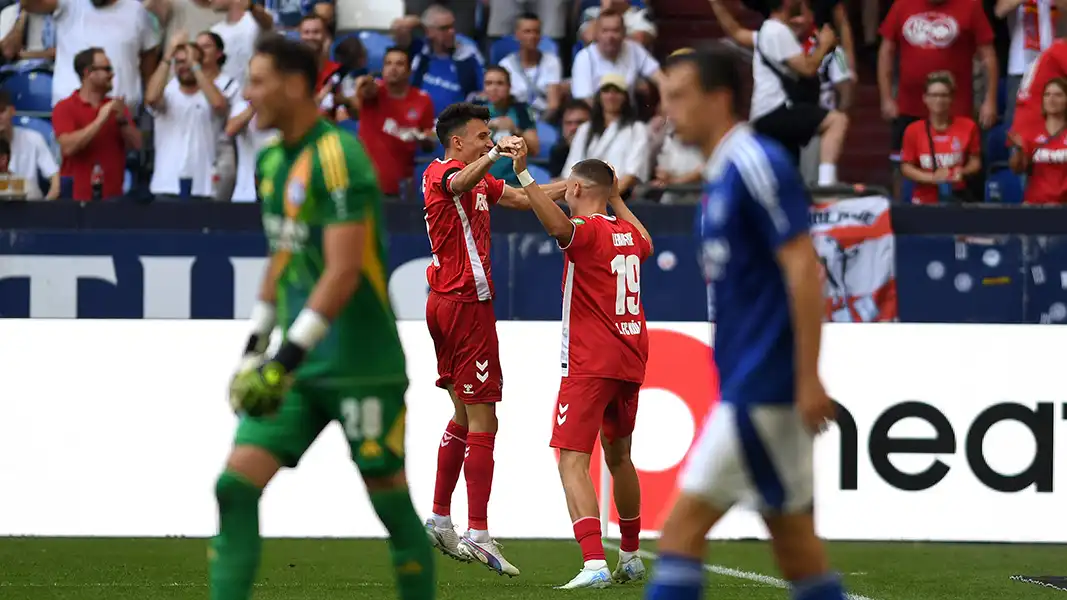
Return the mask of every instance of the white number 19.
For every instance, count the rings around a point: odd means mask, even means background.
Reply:
[[[610,265],[613,273],[617,276],[616,299],[616,314],[621,316],[628,312],[632,315],[640,315],[640,259],[635,255],[624,255],[620,254],[613,258]]]

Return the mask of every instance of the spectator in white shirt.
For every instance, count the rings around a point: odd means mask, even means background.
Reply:
[[[0,90],[0,140],[10,145],[10,157],[7,172],[25,180],[25,192],[27,200],[54,199],[58,198],[60,190],[59,169],[52,149],[43,135],[32,129],[14,126],[13,121],[15,110],[7,91]],[[47,197],[43,194],[38,183],[39,175],[50,181]]]
[[[618,74],[608,74],[601,79],[598,92],[594,98],[591,120],[580,126],[571,144],[570,151],[562,172],[567,174],[575,164],[585,159],[596,158],[614,165],[619,179],[619,189],[626,196],[639,182],[648,180],[649,170],[648,143],[649,139],[647,126],[636,119],[636,110],[628,94],[625,78]]]
[[[226,134],[233,138],[236,146],[237,160],[236,182],[232,198],[232,202],[255,202],[257,198],[257,191],[255,187],[255,169],[258,152],[278,134],[275,130],[265,130],[258,127],[254,110],[247,101],[240,99],[233,104],[230,118],[226,125]]]
[[[218,90],[226,99],[230,107],[240,96],[242,86],[239,81],[223,72],[223,68],[228,61],[228,57],[224,41],[218,33],[206,31],[199,34],[196,38],[195,45],[200,48],[202,55],[200,66],[204,75],[213,82]],[[220,112],[217,131],[221,132],[227,116],[227,113]]]
[[[601,0],[601,7],[589,7],[581,14],[581,23],[579,27],[579,37],[583,43],[588,44],[596,39],[597,26],[597,18],[604,12],[615,12],[623,16],[627,34],[629,38],[647,48],[651,49],[657,34],[657,28],[648,17],[646,9],[632,6],[629,0]]]
[[[532,14],[539,15],[543,23],[543,31],[538,31],[560,42],[566,37],[567,13],[568,0],[489,0],[489,16],[487,28],[488,38],[497,39],[506,36],[518,20]]]
[[[1010,37],[1007,62],[1006,97],[1007,104],[1004,117],[1006,123],[1012,123],[1015,109],[1015,100],[1023,77],[1040,53],[1044,51],[1055,40],[1057,33],[1065,23],[1065,12],[1062,0],[997,0],[993,11],[997,18],[1006,19]]]
[[[191,195],[197,197],[214,197],[212,169],[216,153],[217,129],[217,116],[229,117],[229,102],[202,69],[203,52],[197,45],[188,43],[180,33],[171,41],[165,60],[152,76],[146,91],[146,103],[155,118],[154,151],[154,171],[149,190],[156,195],[177,196],[181,194],[181,179],[192,179]],[[175,77],[171,80],[171,64]]]
[[[639,43],[625,38],[626,29],[621,15],[609,11],[601,13],[597,20],[596,42],[580,51],[575,58],[572,68],[571,95],[575,98],[590,101],[596,92],[598,83],[607,74],[618,74],[623,77],[627,91],[639,91],[639,79],[651,79],[659,88],[663,78],[658,61]]]
[[[36,61],[42,63],[52,63],[55,59],[55,27],[53,18],[49,15],[33,14],[20,10],[20,4],[14,3],[0,11],[0,51],[7,62]]]
[[[79,88],[81,81],[73,69],[73,57],[83,50],[93,47],[101,47],[112,62],[114,69],[114,87],[116,95],[124,98],[128,106],[134,107],[142,102],[143,83],[155,69],[158,59],[159,34],[152,21],[152,17],[137,0],[21,0],[23,10],[38,14],[53,14],[56,39],[56,67],[53,81],[52,102],[53,106]]]
[[[520,46],[518,51],[508,55],[501,61],[500,66],[508,71],[511,81],[511,94],[520,101],[525,102],[533,111],[536,117],[546,114],[553,114],[559,109],[563,95],[561,87],[562,75],[562,66],[558,55],[543,53],[538,49],[541,39],[541,22],[536,14],[527,13],[520,16],[515,24],[515,36]]]
[[[253,55],[256,42],[262,32],[271,30],[273,26],[273,17],[259,3],[250,5],[249,0],[215,0],[215,9],[225,11],[226,17],[224,21],[213,26],[211,30],[222,38],[228,57],[222,71],[237,81],[241,87],[245,84],[248,65]]]

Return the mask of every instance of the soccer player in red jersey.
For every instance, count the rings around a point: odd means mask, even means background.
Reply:
[[[593,158],[575,164],[566,183],[566,200],[571,214],[570,218],[543,193],[526,170],[526,157],[514,160],[514,168],[530,198],[531,208],[564,253],[562,327],[562,374],[551,446],[559,450],[559,469],[576,538],[585,561],[582,570],[561,589],[604,588],[613,583],[642,579],[646,569],[637,553],[640,528],[640,490],[638,477],[630,457],[631,440],[648,353],[648,338],[640,294],[640,264],[653,253],[649,233],[620,198],[614,170],[605,162]],[[590,474],[590,458],[598,435],[614,482],[614,498],[620,517],[621,540],[619,561],[613,574],[609,571],[601,538],[597,496]],[[616,216],[606,215],[610,203]]]
[[[1043,52],[1035,60],[1024,75],[1017,94],[1014,118],[1011,127],[1011,131],[1025,136],[1031,132],[1040,130],[1046,124],[1042,109],[1043,94],[1049,82],[1054,79],[1067,77],[1067,40],[1057,39]]]
[[[509,135],[494,145],[488,125],[489,110],[466,102],[448,106],[438,117],[436,134],[445,147],[445,158],[434,161],[426,170],[423,180],[427,228],[433,257],[426,274],[431,292],[427,300],[427,325],[434,342],[438,363],[438,386],[448,390],[456,410],[441,440],[432,515],[426,524],[427,532],[441,552],[460,560],[477,560],[498,573],[516,577],[520,571],[502,556],[499,545],[488,535],[487,510],[494,468],[493,452],[497,427],[495,403],[501,401],[502,377],[499,361],[490,259],[490,206],[497,204],[510,208],[529,209],[529,201],[524,190],[510,187],[487,173],[494,162],[502,157],[512,158],[526,147],[520,138]],[[468,496],[469,531],[460,540],[450,518],[451,498],[462,470],[465,474]],[[551,184],[549,193],[561,198],[566,184]]]
[[[1032,128],[1021,133],[1014,132],[1009,135],[1009,141],[1015,148],[1009,164],[1015,172],[1027,174],[1024,199],[1025,204],[1067,204],[1067,78],[1054,78],[1044,86],[1042,106],[1045,116],[1039,127]]]

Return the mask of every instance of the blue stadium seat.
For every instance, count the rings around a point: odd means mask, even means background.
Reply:
[[[1006,204],[1021,204],[1023,197],[1023,187],[1020,177],[1008,169],[999,169],[987,174],[985,201]]]
[[[549,123],[542,121],[538,121],[536,127],[539,144],[539,151],[536,158],[543,159],[547,159],[553,146],[557,143],[560,137],[560,131],[554,126]]]
[[[584,47],[583,41],[578,40],[572,48],[572,61]]]
[[[1000,123],[991,128],[988,132],[985,139],[985,161],[988,166],[997,163],[1005,162],[1010,158],[1010,154],[1007,144],[1007,134],[1009,130],[1008,125]]]
[[[490,46],[489,59],[489,63],[493,65],[499,64],[506,56],[519,50],[519,42],[512,34],[499,39]],[[538,48],[542,53],[559,55],[559,48],[557,43],[552,38],[542,37],[540,42]]]
[[[288,39],[296,41],[300,41],[300,35],[299,31],[294,29],[290,29],[285,31],[285,35]]]
[[[366,67],[369,73],[376,74],[381,72],[383,66],[385,53],[390,48],[395,46],[395,42],[391,36],[383,33],[372,31],[362,31],[357,34],[366,51],[367,57],[367,63]]]
[[[548,170],[535,164],[528,164],[528,170],[530,174],[538,184],[544,184],[551,183],[552,177]]]
[[[34,117],[19,115],[13,121],[13,126],[22,127],[36,131],[44,136],[57,160],[59,157],[58,145],[55,137],[53,128],[50,122],[44,119]]]
[[[914,191],[914,182],[906,178],[902,178],[901,182],[900,197],[899,201],[906,204],[911,204]]]
[[[0,86],[10,94],[16,111],[20,113],[30,113],[43,116],[51,113],[52,105],[52,72],[39,71],[18,72],[4,78]]]

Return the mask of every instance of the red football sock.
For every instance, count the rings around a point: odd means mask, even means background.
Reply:
[[[641,523],[640,516],[629,519],[624,519],[620,517],[619,524],[621,536],[620,545],[620,550],[626,552],[636,552],[639,548],[639,536],[641,529]]]
[[[494,453],[495,433],[479,432],[470,432],[467,437],[467,454],[464,464],[464,470],[468,496],[468,506],[469,528],[474,530],[488,531],[487,520],[487,508],[491,492],[494,468]]]
[[[603,547],[601,535],[601,527],[599,519],[594,517],[585,517],[573,522],[573,529],[575,538],[578,542],[581,549],[584,561],[597,560],[605,560],[605,553]]]
[[[447,426],[439,449],[436,479],[433,504],[433,513],[442,516],[450,515],[451,499],[459,478],[463,466],[468,428],[457,425],[454,421],[450,421]]]

